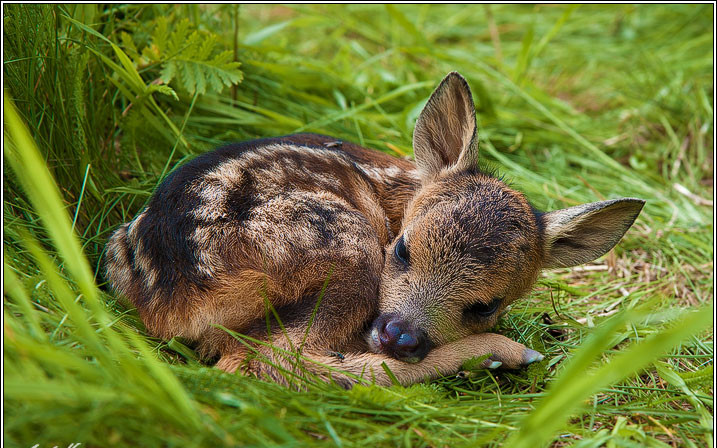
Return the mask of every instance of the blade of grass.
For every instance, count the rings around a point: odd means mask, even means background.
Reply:
[[[87,164],[87,165],[81,189],[80,195],[72,222],[71,231],[74,232],[75,227],[84,194],[86,183],[89,175],[89,171],[92,164]]]
[[[23,240],[39,265],[61,304],[78,330],[82,341],[110,372],[118,373],[112,356],[125,359],[121,366],[134,374],[129,376],[151,388],[156,384],[160,384],[168,399],[176,403],[181,411],[178,415],[170,408],[165,412],[168,417],[177,419],[194,427],[199,427],[199,418],[194,407],[180,385],[167,369],[153,357],[145,343],[133,331],[124,331],[124,337],[129,338],[135,348],[145,355],[141,366],[112,327],[113,321],[103,307],[88,263],[73,232],[57,188],[25,126],[20,119],[7,93],[4,99],[6,126],[8,134],[5,156],[31,198],[34,206],[66,266],[77,283],[86,304],[91,308],[93,318],[100,324],[98,332],[93,329],[84,311],[77,302],[68,285],[59,276],[53,264],[32,237],[26,236]],[[101,332],[111,350],[107,349],[97,333]],[[149,369],[152,375],[147,376],[145,369]],[[125,380],[126,376],[118,376],[118,380]],[[146,396],[151,400],[152,393]]]
[[[709,411],[693,391],[688,387],[683,378],[674,371],[668,363],[657,361],[654,364],[661,378],[665,379],[668,383],[680,389],[688,398],[690,402],[698,412],[700,417],[700,422],[705,431],[705,442],[708,447],[713,447],[714,428],[713,425],[713,417]]]
[[[702,331],[712,323],[712,308],[708,306],[696,311],[684,313],[684,317],[670,327],[626,348],[608,362],[593,370],[589,370],[590,361],[602,353],[605,340],[609,340],[618,327],[634,319],[634,313],[626,313],[611,319],[594,334],[592,338],[581,347],[570,362],[570,364],[550,386],[546,397],[537,404],[536,409],[523,420],[520,432],[508,440],[506,447],[530,447],[541,446],[552,437],[554,432],[558,430],[573,413],[583,406],[584,400],[600,389],[636,373],[654,361],[664,353],[687,338]]]
[[[3,289],[4,293],[10,296],[19,307],[22,313],[23,318],[27,321],[27,325],[32,336],[42,341],[47,341],[47,336],[40,324],[40,320],[32,306],[32,301],[25,291],[11,267],[5,261],[3,264]],[[9,260],[8,254],[4,252],[4,259]]]

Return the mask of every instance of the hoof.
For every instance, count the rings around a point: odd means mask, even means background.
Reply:
[[[503,363],[500,361],[492,361],[487,366],[488,369],[496,369],[500,367]]]
[[[524,351],[523,356],[523,364],[527,366],[533,363],[541,361],[544,359],[544,356],[540,353],[534,350],[528,348]]]

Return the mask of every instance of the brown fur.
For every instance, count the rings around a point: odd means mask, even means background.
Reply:
[[[539,359],[537,353],[500,335],[486,333],[506,306],[528,292],[542,267],[568,265],[593,259],[611,248],[631,225],[643,203],[630,199],[597,203],[545,214],[536,213],[522,194],[478,169],[478,144],[473,103],[466,81],[454,72],[434,92],[418,120],[413,140],[417,164],[322,135],[300,134],[233,145],[205,154],[175,171],[159,187],[145,209],[132,222],[121,226],[108,242],[106,266],[110,283],[136,306],[150,333],[165,338],[180,336],[195,341],[203,358],[219,357],[217,367],[285,382],[299,369],[348,386],[361,379],[391,384],[381,364],[385,363],[403,385],[457,371],[464,359],[491,353],[484,366],[516,368]],[[387,315],[425,336],[425,354],[400,356],[377,336]],[[218,326],[247,336],[239,340]]]

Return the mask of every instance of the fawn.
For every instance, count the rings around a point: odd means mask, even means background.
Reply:
[[[438,85],[418,118],[413,137],[415,163],[318,134],[298,134],[228,145],[200,156],[178,168],[161,183],[140,215],[117,229],[108,244],[106,267],[111,285],[131,301],[151,334],[164,338],[181,337],[195,341],[203,359],[218,358],[217,367],[286,382],[285,371],[296,368],[298,358],[284,353],[301,349],[301,367],[323,379],[349,387],[363,378],[386,386],[393,382],[381,364],[385,363],[402,385],[457,372],[465,360],[490,353],[482,367],[518,368],[544,358],[539,353],[501,335],[485,332],[495,324],[502,310],[531,289],[541,269],[572,266],[594,260],[615,246],[640,213],[645,201],[632,198],[608,200],[545,213],[537,212],[523,195],[479,169],[475,109],[466,79],[453,71]],[[243,342],[223,330],[220,326],[252,338]]]

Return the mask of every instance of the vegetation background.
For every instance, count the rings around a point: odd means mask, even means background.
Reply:
[[[714,151],[713,5],[397,5],[218,5],[3,5],[4,144],[4,440],[7,446],[259,446],[658,446],[713,446],[713,163]],[[349,391],[305,379],[305,391],[295,391],[258,380],[228,375],[197,363],[191,349],[178,340],[162,341],[148,337],[135,312],[107,289],[101,267],[104,245],[114,228],[136,215],[162,177],[183,161],[224,142],[303,131],[326,133],[400,156],[410,156],[413,122],[434,86],[451,70],[461,71],[472,85],[477,106],[483,157],[542,210],[622,196],[638,196],[649,201],[635,225],[614,252],[586,267],[546,272],[531,296],[513,306],[498,330],[546,354],[545,360],[525,371],[480,371],[405,388],[357,387]]]

